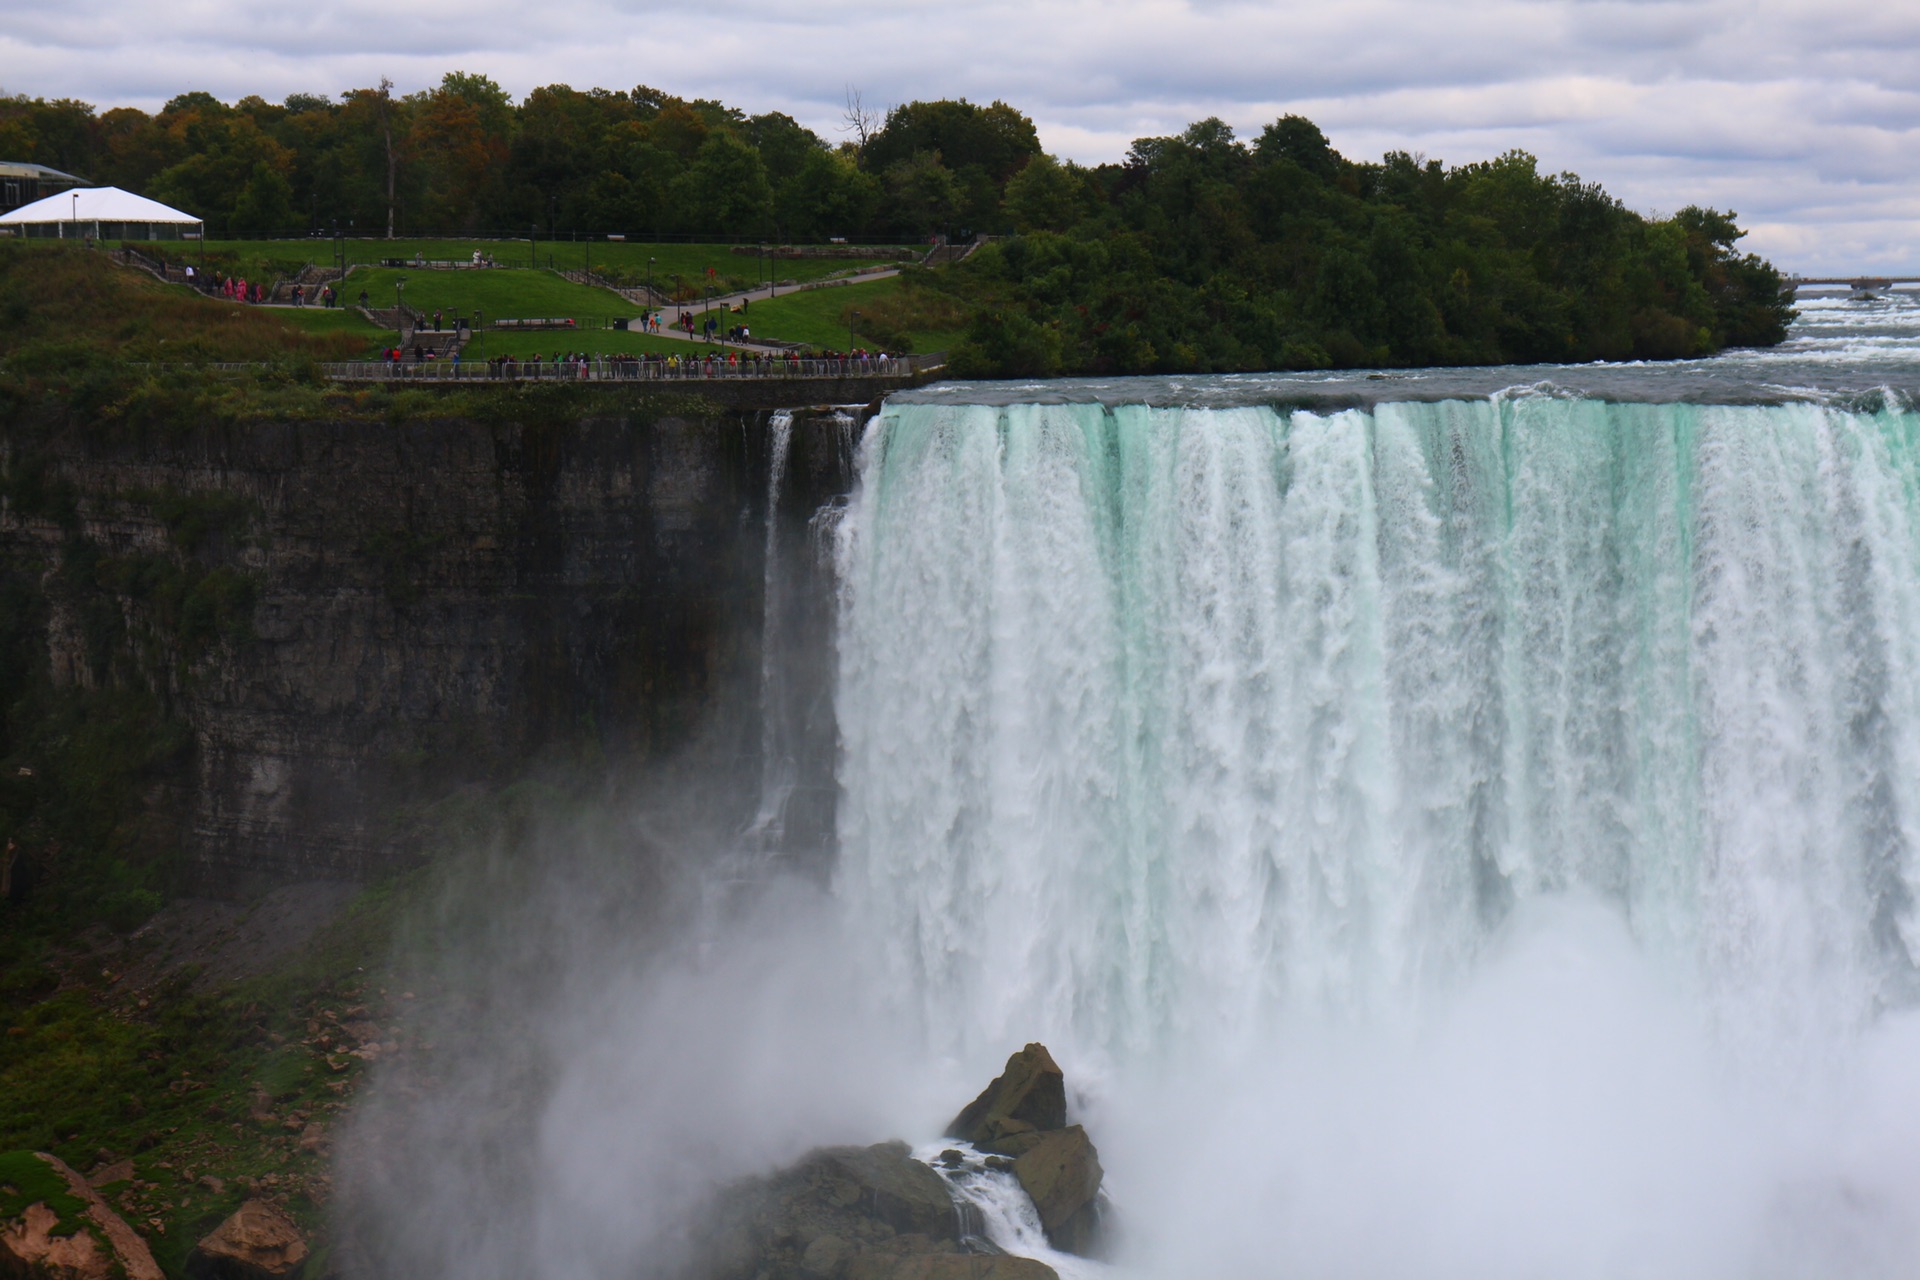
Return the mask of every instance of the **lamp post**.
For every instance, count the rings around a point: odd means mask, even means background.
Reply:
[[[74,239],[79,239],[79,222],[77,208],[78,192],[71,192],[72,208],[72,219],[75,229]]]
[[[856,326],[861,313],[855,310],[850,313],[849,326],[849,346],[848,355],[851,359],[856,343],[855,340]]]
[[[405,312],[402,297],[402,292],[406,282],[405,278],[401,278],[395,282],[396,298],[396,331],[404,331]]]

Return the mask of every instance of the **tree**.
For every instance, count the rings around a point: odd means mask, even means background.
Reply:
[[[776,193],[775,214],[780,236],[800,240],[820,240],[865,232],[881,194],[878,181],[860,169],[850,154],[822,151],[808,158],[801,170],[782,185]]]
[[[676,191],[708,230],[734,234],[761,235],[771,214],[771,194],[764,167],[757,153],[729,132],[713,133],[701,147],[694,162],[676,183]]]
[[[294,227],[295,219],[291,201],[292,189],[284,175],[264,162],[256,162],[247,182],[236,199],[227,227],[232,233],[264,235],[286,231]]]
[[[1032,120],[999,100],[984,108],[961,99],[908,103],[887,113],[885,126],[862,147],[862,162],[872,171],[885,171],[922,153],[934,153],[948,169],[956,173],[977,165],[999,186],[1042,150]]]
[[[952,173],[942,164],[936,152],[920,152],[893,165],[883,174],[887,223],[895,233],[919,239],[948,230],[957,210],[960,191]]]
[[[841,132],[851,134],[856,154],[863,154],[882,123],[882,114],[864,105],[862,92],[850,85],[845,89],[845,106],[842,116]]]
[[[1286,115],[1264,128],[1260,137],[1254,144],[1254,154],[1260,162],[1290,161],[1301,169],[1324,179],[1331,178],[1337,171],[1342,161],[1319,128],[1311,121],[1299,115]]]
[[[1091,207],[1091,195],[1085,177],[1076,166],[1061,164],[1043,153],[1035,157],[1008,181],[1005,191],[1005,207],[1016,228],[1023,232],[1038,230],[1062,231],[1079,221]]]

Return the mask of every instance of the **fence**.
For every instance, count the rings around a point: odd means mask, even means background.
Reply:
[[[731,363],[726,360],[686,357],[542,361],[370,361],[323,363],[316,367],[330,380],[390,382],[586,381],[609,382],[687,381],[696,382],[753,379],[793,379],[900,378],[929,373],[945,367],[945,352],[923,355],[790,358],[748,356]]]

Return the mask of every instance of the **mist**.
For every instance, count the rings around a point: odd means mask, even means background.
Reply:
[[[826,1145],[902,1139],[924,1150],[1021,1044],[1046,1043],[1106,1167],[1113,1276],[1758,1279],[1913,1277],[1920,1245],[1920,1019],[1913,1006],[1906,815],[1920,809],[1920,662],[1912,661],[1920,519],[1907,462],[1918,423],[1903,408],[1705,407],[1526,398],[1322,414],[1100,407],[896,405],[866,429],[858,493],[827,529],[837,590],[832,670],[834,816],[824,858],[789,858],[767,843],[770,783],[805,771],[690,762],[454,861],[411,933],[428,1053],[384,1070],[343,1157],[343,1222],[375,1276],[608,1280],[683,1274],[713,1193]],[[764,706],[818,705],[793,689]]]
[[[1701,1001],[1666,982],[1607,903],[1554,896],[1520,908],[1470,976],[1423,1008],[1367,1019],[1285,1016],[1232,1046],[1189,1040],[1125,1062],[1060,1026],[1035,1028],[1067,1069],[1076,1114],[1099,1143],[1117,1219],[1111,1272],[1118,1276],[1689,1277],[1693,1280],[1912,1276],[1920,1224],[1920,1017],[1890,1014],[1817,1064],[1792,1060],[1732,1056]],[[681,1274],[707,1200],[731,1180],[772,1171],[820,1145],[902,1139],[927,1144],[1000,1064],[997,1048],[950,1055],[935,1048],[830,891],[786,877],[717,900],[690,879],[673,892],[680,921],[642,944],[633,918],[606,910],[607,883],[562,877],[482,930],[494,961],[468,974],[435,1032],[432,1074],[384,1073],[343,1156],[353,1190],[344,1213],[374,1274],[579,1280]]]

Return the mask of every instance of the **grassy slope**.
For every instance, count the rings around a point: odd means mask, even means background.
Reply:
[[[142,992],[124,990],[119,964],[82,960],[42,929],[15,931],[0,949],[0,1013],[5,1049],[0,1055],[0,1153],[0,1180],[17,1188],[0,1209],[39,1190],[14,1177],[20,1153],[46,1149],[83,1171],[109,1158],[132,1158],[133,1176],[101,1187],[102,1195],[144,1236],[169,1275],[181,1276],[191,1245],[253,1193],[281,1202],[311,1233],[321,1229],[331,1186],[326,1164],[333,1123],[346,1108],[367,1061],[351,1052],[371,1027],[388,1037],[403,994],[384,986],[384,958],[393,894],[371,892],[302,954],[275,971],[214,995],[193,993],[191,969]]]
[[[879,281],[801,291],[752,304],[745,318],[754,336],[803,343],[826,349],[843,349],[848,345],[850,312],[861,311],[853,345],[870,348],[904,350],[903,336],[913,351],[924,353],[948,349],[963,335],[964,320],[947,309],[927,303],[923,291],[901,276]]]
[[[0,1222],[13,1219],[32,1203],[44,1203],[58,1215],[50,1234],[69,1237],[85,1225],[86,1202],[73,1195],[64,1178],[48,1164],[27,1151],[0,1152]]]
[[[654,284],[663,291],[673,288],[676,273],[684,287],[696,290],[705,283],[710,266],[723,286],[747,286],[765,277],[766,268],[758,257],[732,254],[729,244],[546,241],[531,247],[526,240],[402,239],[343,241],[348,264],[376,264],[389,258],[468,261],[475,251],[490,255],[499,265],[523,267],[535,265],[572,271],[586,266],[639,282],[645,281],[651,257]],[[209,268],[254,279],[290,276],[309,263],[328,265],[335,261],[333,241],[319,238],[275,241],[210,241],[203,247],[183,241],[151,245],[152,252],[183,261],[205,262]],[[772,268],[776,280],[810,281],[881,260],[857,257],[849,259],[773,259]]]
[[[431,314],[437,308],[450,317],[463,314],[471,317],[477,307],[487,323],[497,319],[571,317],[581,322],[636,315],[640,309],[609,290],[574,284],[547,270],[506,269],[463,271],[374,268],[356,271],[349,277],[343,295],[347,302],[356,302],[363,290],[374,308],[393,306],[396,283],[404,282],[404,299],[410,308]]]
[[[159,361],[341,359],[361,355],[366,342],[345,332],[314,332],[288,324],[276,310],[250,308],[201,297],[181,287],[165,285],[144,272],[115,266],[103,253],[73,247],[0,243],[0,360],[56,364],[104,355]]]
[[[270,313],[277,322],[291,329],[315,335],[347,335],[362,344],[357,357],[342,358],[374,357],[383,346],[391,344],[392,333],[368,322],[358,311],[350,308],[331,309],[316,307],[302,308],[276,308]]]

